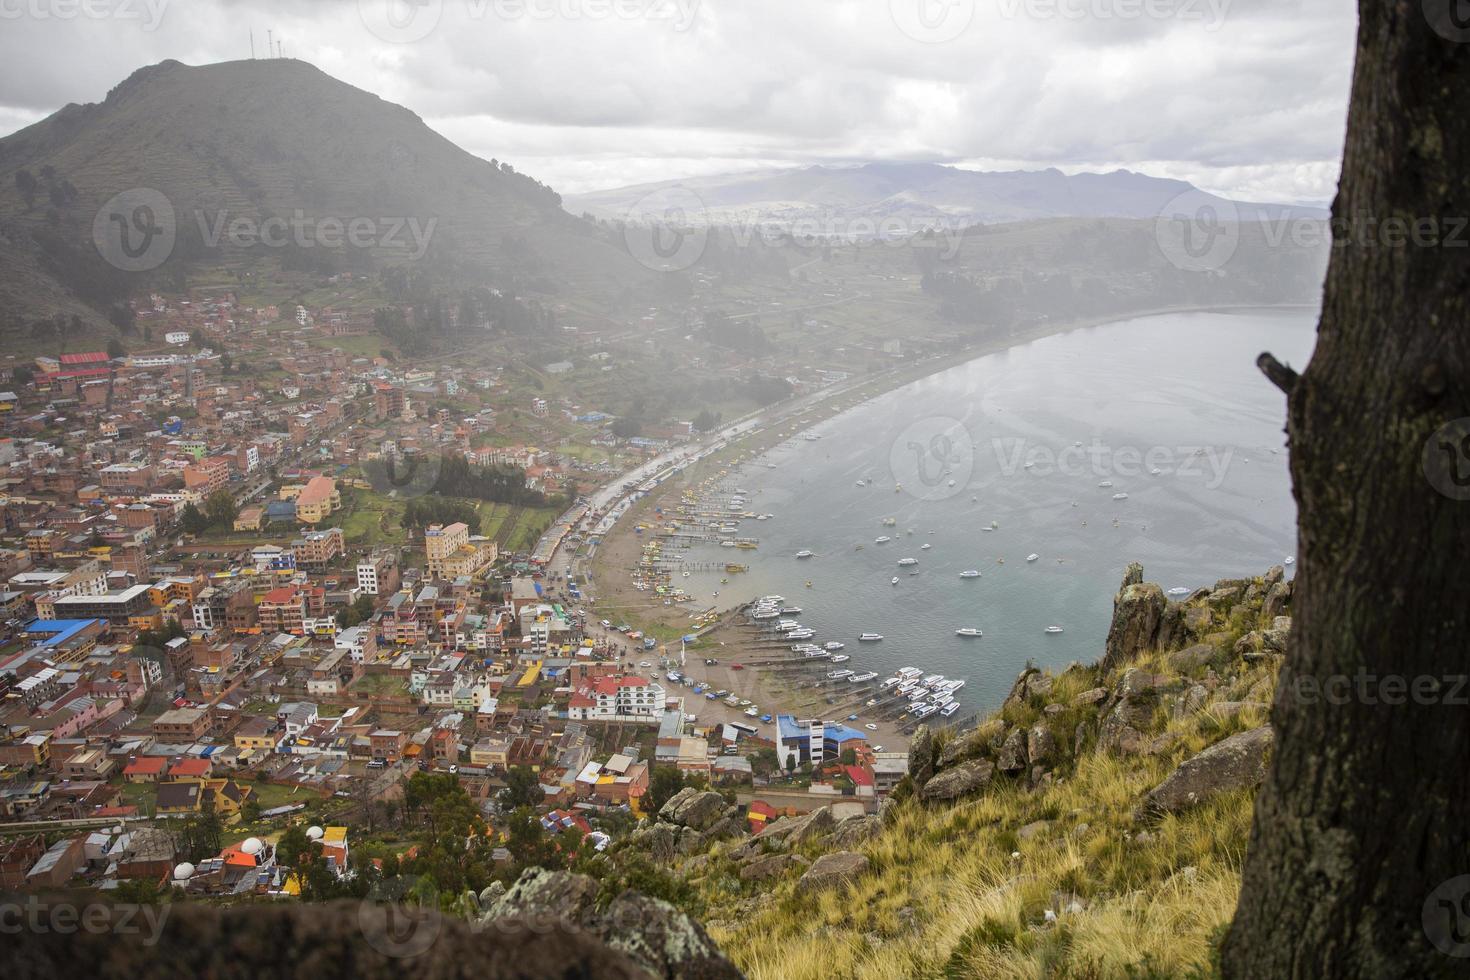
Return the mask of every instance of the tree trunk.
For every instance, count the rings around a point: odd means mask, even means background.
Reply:
[[[1333,207],[1336,233],[1315,354],[1300,378],[1266,358],[1267,375],[1287,389],[1291,468],[1299,512],[1300,556],[1291,647],[1273,706],[1277,751],[1257,801],[1238,909],[1222,953],[1228,978],[1470,976],[1470,684],[1470,568],[1470,429],[1463,420],[1470,415],[1470,233],[1463,224],[1470,211],[1470,31],[1449,19],[1450,0],[1363,1],[1341,188]],[[1405,243],[1389,219],[1437,233]]]

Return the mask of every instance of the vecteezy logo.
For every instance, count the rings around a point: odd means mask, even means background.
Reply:
[[[975,0],[889,0],[890,14],[896,26],[911,39],[924,43],[943,43],[959,37],[969,26],[975,14]]]
[[[696,263],[703,254],[709,233],[707,211],[698,195],[682,186],[652,192],[637,200],[624,215],[624,240],[630,254],[641,264],[654,271],[671,272],[686,269]]]
[[[420,880],[413,877],[389,879],[375,884],[358,907],[358,925],[368,945],[385,956],[395,958],[409,958],[419,956],[428,950],[438,938],[442,928],[442,921],[435,907],[432,887],[427,898],[415,894]]]
[[[1170,264],[1185,271],[1206,272],[1219,270],[1229,262],[1239,244],[1240,230],[1239,215],[1232,202],[1192,189],[1173,198],[1160,211],[1155,222],[1155,237],[1161,253]]]
[[[1460,958],[1470,957],[1470,874],[1457,876],[1441,883],[1427,897],[1422,908],[1422,924],[1426,936],[1438,950],[1448,956]]]
[[[1434,31],[1442,37],[1453,42],[1461,43],[1470,42],[1470,0],[1422,0],[1422,10],[1426,20]]]
[[[362,465],[363,476],[377,493],[402,500],[424,496],[432,492],[438,480],[442,465],[442,459],[438,453],[428,453],[394,458],[384,458],[365,461]]]
[[[1470,417],[1463,417],[1448,422],[1435,431],[1426,442],[1422,452],[1422,467],[1426,478],[1434,489],[1445,496],[1458,501],[1470,500]]]
[[[150,188],[133,188],[120,193],[106,201],[94,217],[93,242],[102,258],[114,267],[127,272],[143,272],[156,268],[168,259],[174,247],[177,231],[174,209],[168,199],[161,193]]]
[[[915,421],[903,429],[891,445],[889,459],[891,472],[898,486],[913,495],[926,500],[937,500],[951,497],[965,489],[973,472],[974,460],[974,444],[962,422],[951,417],[935,416]]]
[[[359,15],[365,27],[376,37],[390,43],[411,43],[424,39],[437,27],[443,11],[443,0],[358,0]]]

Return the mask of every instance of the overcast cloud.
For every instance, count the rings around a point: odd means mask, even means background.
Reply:
[[[433,127],[477,155],[501,159],[565,192],[770,166],[883,159],[944,162],[979,169],[1058,167],[1069,172],[1123,167],[1183,179],[1244,200],[1331,200],[1338,176],[1356,22],[1352,4],[1327,0],[224,0],[0,0],[0,132],[14,132],[70,102],[94,102],[138,67],[168,58],[195,64],[249,57],[252,28],[257,56],[265,57],[268,28],[291,56],[417,112]]]

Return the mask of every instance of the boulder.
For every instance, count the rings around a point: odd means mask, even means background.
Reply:
[[[793,828],[787,836],[786,841],[789,847],[796,847],[810,840],[815,840],[831,831],[835,824],[830,807],[824,806],[799,819],[798,825]]]
[[[1269,589],[1284,581],[1285,577],[1285,571],[1283,566],[1279,564],[1271,566],[1268,570],[1263,579],[1264,586]]]
[[[1071,704],[1075,707],[1083,707],[1096,704],[1106,699],[1108,692],[1106,688],[1098,687],[1080,693],[1073,698]]]
[[[1039,668],[1027,667],[1021,671],[1002,705],[1002,710],[1010,706],[1018,706],[1024,703],[1028,696],[1028,692],[1032,677],[1040,674]]]
[[[934,773],[934,747],[932,733],[926,724],[920,724],[915,730],[911,738],[909,747],[908,774],[917,786],[922,786]]]
[[[928,782],[919,793],[924,801],[942,801],[953,800],[983,788],[991,780],[996,767],[989,759],[974,759],[944,770]]]
[[[1278,581],[1270,587],[1262,604],[1261,612],[1264,617],[1271,619],[1283,614],[1289,602],[1292,591],[1291,583],[1283,581]]]
[[[875,814],[847,819],[839,822],[831,833],[826,845],[844,850],[851,850],[878,836],[882,828],[881,818]]]
[[[798,892],[812,892],[847,883],[867,871],[870,863],[866,855],[854,852],[840,851],[823,855],[818,858],[800,879],[797,886]]]
[[[524,871],[514,884],[480,908],[480,920],[486,921],[514,916],[527,918],[581,920],[595,911],[598,882],[589,876],[534,867]]]
[[[1171,669],[1183,674],[1191,674],[1208,665],[1213,659],[1215,655],[1215,649],[1205,644],[1196,644],[1168,655],[1167,662]]]
[[[658,814],[660,820],[692,828],[698,831],[706,830],[724,816],[727,804],[722,796],[717,792],[689,787],[680,790],[661,807]]]
[[[1183,615],[1183,626],[1188,634],[1196,636],[1203,635],[1212,623],[1211,611],[1207,606],[1193,605],[1186,608]]]
[[[1025,686],[1025,695],[1028,700],[1034,697],[1043,697],[1051,692],[1055,679],[1050,675],[1042,672],[1035,672],[1028,676]]]
[[[1140,815],[1178,812],[1203,802],[1222,792],[1256,786],[1265,776],[1268,753],[1275,739],[1270,725],[1233,735],[1209,747],[1187,760],[1146,795],[1140,809]]]
[[[1233,651],[1235,655],[1243,658],[1251,653],[1261,650],[1263,643],[1263,638],[1261,632],[1252,630],[1244,635],[1234,644]]]
[[[762,881],[779,876],[793,866],[804,867],[810,862],[798,855],[781,853],[761,856],[745,865],[739,872],[739,876],[742,881]]]
[[[726,815],[716,822],[703,834],[707,840],[721,840],[745,835],[747,831],[747,822],[736,815]]]
[[[738,980],[743,976],[723,955],[698,922],[668,903],[633,891],[625,891],[612,901],[604,912],[586,926],[610,946],[651,971],[655,976],[675,980]]]
[[[1044,725],[1038,724],[1027,733],[1026,752],[1027,760],[1033,764],[1045,763],[1053,759],[1056,753],[1057,743],[1049,728]]]
[[[1179,602],[1170,600],[1166,602],[1165,608],[1160,620],[1156,641],[1156,645],[1162,649],[1169,649],[1178,645],[1185,639],[1184,616],[1184,606]]]
[[[1017,837],[1022,840],[1028,840],[1046,831],[1050,826],[1050,821],[1046,820],[1038,820],[1027,824],[1021,827],[1017,832]]]
[[[1262,633],[1262,645],[1265,649],[1279,653],[1286,653],[1292,625],[1291,616],[1276,616],[1273,620],[1272,627]]]
[[[898,805],[897,801],[891,796],[885,796],[879,806],[877,817],[878,816],[883,826],[889,826],[897,819]]]
[[[1122,585],[1114,600],[1113,618],[1107,637],[1104,656],[1099,666],[1105,675],[1156,644],[1160,624],[1167,600],[1158,584],[1142,582],[1142,566],[1132,562],[1125,574]]]
[[[1196,684],[1186,690],[1175,706],[1174,712],[1176,717],[1183,718],[1198,713],[1204,706],[1208,697],[1208,690],[1204,685]]]
[[[1002,745],[998,754],[997,761],[1000,770],[1007,773],[1016,773],[1024,770],[1027,763],[1027,733],[1018,727],[1009,734]]]

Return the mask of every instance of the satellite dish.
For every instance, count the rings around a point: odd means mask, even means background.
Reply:
[[[256,855],[263,849],[263,843],[259,838],[249,837],[242,843],[240,848],[242,852],[248,855]]]
[[[312,840],[318,840],[322,838],[324,834],[324,832],[322,828],[318,826],[311,826],[306,833],[307,837]]]
[[[175,881],[186,881],[195,873],[195,865],[184,861],[176,866],[173,873],[173,877]]]

